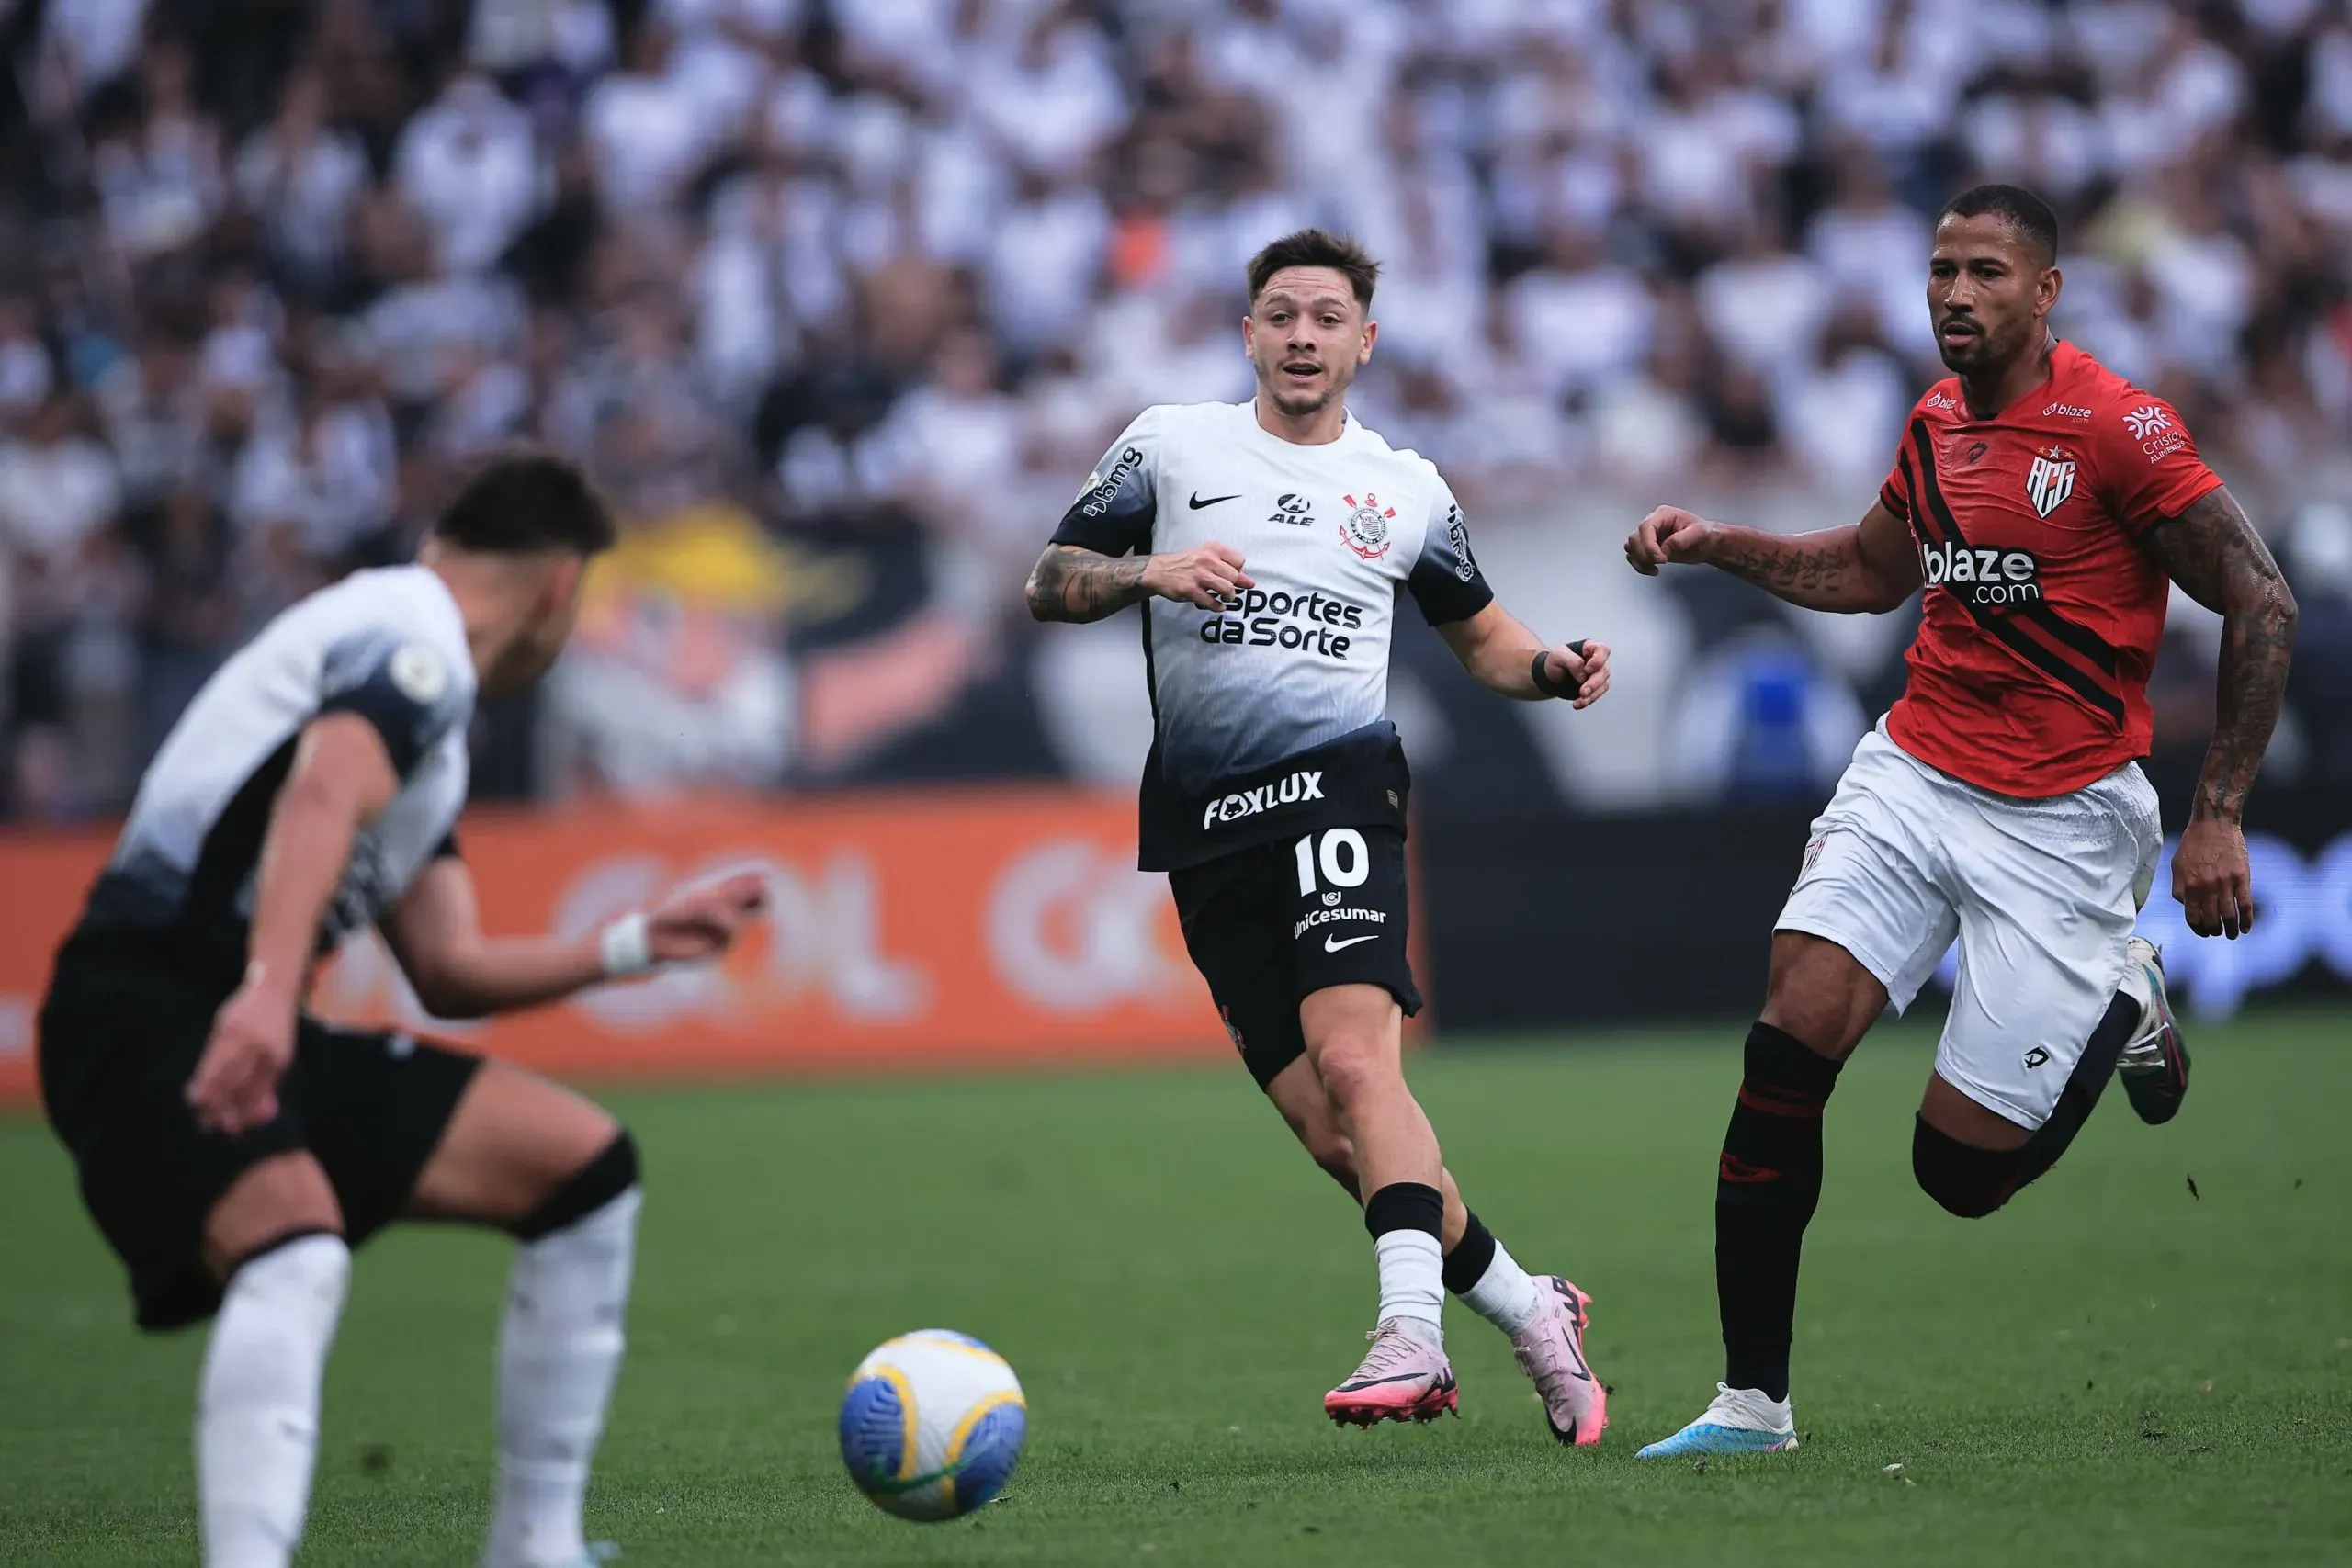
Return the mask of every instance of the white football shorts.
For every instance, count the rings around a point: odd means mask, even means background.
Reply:
[[[1905,1010],[1958,937],[1958,977],[1935,1064],[1938,1074],[1977,1102],[2030,1129],[2045,1122],[2089,1037],[2109,1009],[2125,970],[2127,943],[2150,889],[2162,842],[2155,791],[2133,762],[2070,795],[2030,800],[2002,795],[1964,783],[1911,757],[1887,737],[1884,723],[1861,740],[1831,801],[1812,826],[1801,872],[1774,929],[1815,935],[1842,946],[1884,986],[1896,1010]]]

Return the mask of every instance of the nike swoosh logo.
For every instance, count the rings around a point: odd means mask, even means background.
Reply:
[[[1204,499],[1200,498],[1196,492],[1193,492],[1188,500],[1189,509],[1198,510],[1238,498],[1238,492]]]
[[[1426,1376],[1427,1372],[1411,1372],[1385,1377],[1358,1381],[1343,1385],[1337,1393],[1351,1393],[1398,1382],[1414,1381]]]
[[[1335,953],[1346,948],[1362,942],[1377,940],[1377,933],[1340,941],[1333,936],[1327,936],[1324,950],[1328,953]]]

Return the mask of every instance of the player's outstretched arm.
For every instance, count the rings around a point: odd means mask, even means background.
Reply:
[[[765,882],[758,873],[744,872],[674,892],[656,908],[578,937],[490,938],[481,930],[474,880],[463,859],[445,854],[426,867],[380,928],[421,1005],[435,1018],[472,1019],[557,1000],[607,979],[627,977],[665,964],[695,962],[723,954],[744,926],[765,907]]]
[[[277,1113],[276,1087],[292,1058],[297,1016],[318,930],[347,863],[357,830],[390,803],[399,784],[385,743],[367,717],[339,711],[320,717],[305,728],[272,808],[258,864],[245,978],[217,1013],[206,1049],[185,1091],[203,1124],[233,1135],[274,1119]]]
[[[1567,696],[1577,710],[1590,705],[1607,693],[1610,683],[1609,648],[1592,639],[1549,647],[1493,600],[1481,609],[1465,619],[1441,624],[1435,628],[1464,666],[1478,681],[1499,694],[1526,702]],[[1536,674],[1538,658],[1544,660],[1541,681]]]
[[[1710,564],[1802,607],[1840,613],[1884,613],[1901,606],[1920,585],[1923,572],[1907,525],[1882,503],[1875,503],[1857,525],[1791,536],[1710,521],[1676,507],[1660,507],[1646,516],[1626,541],[1627,562],[1645,575],[1656,575],[1664,564]]]
[[[1253,587],[1240,552],[1215,542],[1166,555],[1114,557],[1069,544],[1048,545],[1027,581],[1025,598],[1032,615],[1041,622],[1087,623],[1102,619],[1131,604],[1157,595],[1213,611],[1227,609],[1238,590]]]
[[[2240,826],[2244,807],[2280,711],[2297,620],[2296,603],[2267,547],[2226,488],[2211,491],[2174,517],[2160,521],[2147,535],[2149,546],[2175,581],[2200,604],[2222,615],[2215,723],[2192,809],[2174,860],[2174,889],[2193,931],[2236,937],[2254,919],[2248,861]]]

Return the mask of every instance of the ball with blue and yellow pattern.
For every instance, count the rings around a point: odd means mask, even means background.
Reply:
[[[870,1353],[852,1374],[840,1413],[840,1450],[853,1481],[876,1506],[899,1517],[922,1521],[945,1520],[971,1513],[997,1495],[1010,1477],[1026,1439],[1026,1407],[1020,1383],[1009,1364],[981,1341],[951,1330],[925,1329],[891,1338]]]

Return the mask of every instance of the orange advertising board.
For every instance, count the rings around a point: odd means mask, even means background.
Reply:
[[[683,802],[561,811],[474,813],[459,830],[492,934],[586,931],[683,881],[744,865],[767,874],[772,913],[723,964],[596,989],[555,1007],[476,1024],[442,1024],[421,1016],[383,947],[370,935],[355,939],[320,976],[313,1010],[338,1021],[393,1021],[562,1077],[695,1076],[1227,1056],[1232,1051],[1202,982],[1188,964],[1163,876],[1136,872],[1134,800],[1126,792],[957,789],[798,801]],[[0,841],[0,1101],[34,1098],[33,1021],[49,964],[108,847],[104,836],[20,835]]]

